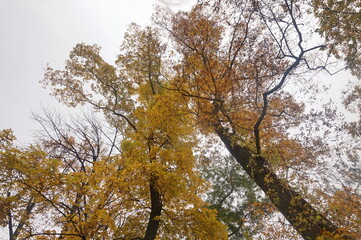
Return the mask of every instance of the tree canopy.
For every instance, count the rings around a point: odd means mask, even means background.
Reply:
[[[361,7],[358,1],[333,2],[329,1],[268,0],[264,1],[246,0],[212,1],[200,1],[189,11],[174,12],[159,6],[153,16],[153,26],[143,27],[131,23],[120,47],[120,52],[114,64],[109,64],[100,56],[100,46],[78,43],[71,52],[63,70],[47,68],[42,82],[59,101],[70,107],[88,105],[102,117],[100,121],[90,114],[69,121],[48,112],[34,116],[44,130],[36,143],[26,148],[16,147],[11,129],[0,133],[1,188],[0,205],[3,209],[0,220],[9,229],[9,239],[224,239],[357,239],[361,237],[360,178],[360,122],[343,122],[329,104],[309,111],[307,96],[322,92],[321,86],[309,76],[323,71],[331,73],[336,61],[340,61],[336,67],[350,69],[353,75],[360,77],[359,56]],[[360,114],[360,85],[345,92],[343,102],[348,109]],[[342,136],[334,146],[327,140],[331,135]],[[337,179],[336,183],[330,182],[330,174]]]

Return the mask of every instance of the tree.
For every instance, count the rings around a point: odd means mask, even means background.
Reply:
[[[192,119],[189,114],[187,104],[179,102],[180,94],[166,91],[159,87],[162,49],[161,45],[156,37],[156,32],[150,28],[142,30],[136,25],[132,25],[125,37],[117,63],[121,71],[119,76],[114,67],[104,62],[99,55],[99,47],[82,44],[78,44],[71,53],[65,71],[55,71],[49,67],[44,82],[55,87],[53,93],[62,101],[74,107],[79,104],[90,103],[96,110],[103,110],[106,117],[110,124],[123,134],[121,144],[121,153],[115,162],[123,168],[117,174],[121,176],[122,185],[125,189],[123,195],[116,197],[130,203],[115,209],[119,212],[122,207],[135,214],[126,214],[127,221],[117,231],[116,237],[122,239],[153,239],[164,236],[170,239],[178,239],[183,237],[201,239],[226,239],[225,227],[215,219],[215,210],[209,210],[199,195],[206,189],[203,181],[195,170],[194,159],[192,151],[195,141],[192,131]],[[88,185],[90,180],[86,180],[70,192]],[[86,187],[90,191],[96,186]],[[139,228],[133,227],[136,222]],[[91,89],[91,93],[85,92]],[[85,197],[80,193],[81,198]]]
[[[312,65],[308,59],[313,52],[323,49],[326,45],[317,45],[305,48],[303,25],[297,23],[303,14],[303,5],[296,1],[232,1],[230,5],[217,2],[214,11],[205,4],[196,5],[189,13],[181,12],[158,22],[169,34],[182,58],[174,69],[175,73],[171,89],[180,92],[191,99],[193,108],[199,123],[206,132],[216,133],[233,156],[298,232],[306,239],[315,239],[330,235],[334,238],[347,239],[351,237],[339,229],[317,210],[303,197],[277,176],[272,167],[271,155],[264,155],[271,146],[282,148],[284,142],[291,141],[290,147],[296,146],[300,143],[287,137],[288,133],[284,126],[291,126],[301,119],[302,108],[285,89],[285,83],[300,67],[304,67],[309,71],[315,69],[324,69],[326,65]],[[286,159],[288,156],[278,156]]]

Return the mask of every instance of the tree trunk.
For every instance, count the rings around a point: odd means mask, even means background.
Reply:
[[[152,240],[156,238],[160,222],[159,216],[160,217],[161,216],[162,206],[161,196],[157,187],[156,181],[157,182],[156,178],[153,177],[150,181],[150,186],[149,184],[150,190],[151,206],[151,210],[149,219],[145,235],[143,239],[144,240]]]
[[[316,210],[298,193],[291,189],[291,188],[286,182],[279,179],[275,173],[270,168],[264,158],[260,156],[254,157],[251,155],[250,150],[231,141],[232,137],[227,134],[225,129],[220,128],[216,130],[218,135],[226,147],[236,160],[256,183],[266,194],[275,206],[298,232],[305,240],[315,240],[321,236],[342,236],[338,238],[331,238],[340,240],[347,239],[353,239],[353,238],[341,235],[337,227],[325,217]]]

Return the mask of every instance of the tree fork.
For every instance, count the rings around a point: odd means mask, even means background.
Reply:
[[[285,182],[278,178],[276,174],[269,168],[265,159],[261,156],[253,157],[250,150],[234,143],[223,128],[218,128],[216,131],[221,140],[232,155],[247,173],[266,194],[275,206],[304,239],[311,240],[315,240],[319,237],[324,236],[341,236],[336,239],[343,240],[354,240],[351,236],[343,235],[333,223],[320,213],[298,193],[291,189],[291,187]]]

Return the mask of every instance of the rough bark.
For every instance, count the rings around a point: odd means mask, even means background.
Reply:
[[[146,231],[143,240],[152,240],[156,238],[158,231],[160,223],[160,221],[159,217],[161,216],[162,206],[161,196],[158,189],[156,185],[156,179],[151,179],[149,187],[150,187],[151,210],[150,214]]]
[[[216,131],[218,135],[226,147],[236,160],[256,183],[266,194],[276,207],[305,240],[316,240],[318,237],[327,235],[330,236],[342,235],[334,224],[321,214],[298,193],[291,189],[291,188],[286,182],[281,180],[277,176],[267,164],[267,161],[261,156],[253,156],[250,151],[250,150],[231,141],[231,136],[228,135],[226,130],[219,127]],[[336,239],[353,239],[352,237],[344,236]]]

